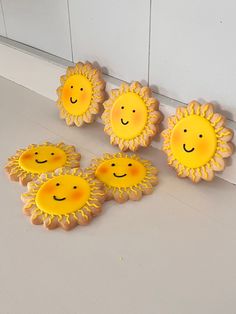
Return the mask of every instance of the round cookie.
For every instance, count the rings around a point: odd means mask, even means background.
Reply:
[[[74,124],[79,127],[85,122],[88,123],[92,123],[99,112],[101,103],[103,103],[105,95],[105,81],[101,77],[101,72],[97,68],[93,67],[91,63],[87,62],[84,64],[80,62],[73,67],[68,67],[66,74],[60,77],[61,85],[57,90],[58,98],[57,103],[60,113],[60,117],[65,120],[67,125],[72,125]]]
[[[116,154],[104,154],[103,157],[93,159],[89,168],[88,169],[89,172],[95,175],[95,177],[105,185],[106,200],[115,199],[116,202],[122,203],[128,200],[140,200],[143,194],[151,194],[153,190],[153,186],[157,185],[157,169],[152,165],[150,161],[142,159],[136,155],[129,155],[122,153]]]
[[[74,146],[70,146],[63,143],[53,144],[49,142],[45,142],[45,143],[37,145],[38,144],[32,144],[25,148],[17,150],[16,154],[8,158],[8,162],[5,168],[6,171],[12,181],[19,181],[22,185],[26,185],[29,182],[37,178],[40,174],[53,171],[58,168],[63,167],[67,167],[71,168],[75,167],[79,167],[81,155],[77,153]]]
[[[159,109],[158,100],[152,97],[152,93],[150,88],[146,86],[144,87],[138,82],[134,82],[129,85],[125,83],[121,84],[120,88],[112,90],[110,94],[110,98],[103,103],[105,110],[102,115],[102,119],[105,125],[104,130],[110,137],[110,143],[113,145],[118,145],[121,151],[125,151],[127,150],[136,151],[140,146],[145,147],[149,146],[153,138],[159,130],[159,125],[162,120],[162,115]]]
[[[44,224],[45,227],[49,229],[53,229],[61,226],[64,230],[69,230],[73,228],[77,225],[84,225],[89,223],[91,219],[101,211],[101,206],[104,201],[104,192],[102,183],[97,180],[92,176],[85,172],[83,172],[77,168],[70,169],[66,168],[59,168],[54,172],[40,175],[38,179],[29,183],[27,193],[22,194],[21,198],[24,203],[23,211],[26,215],[31,216],[31,220],[33,224]]]
[[[177,108],[175,116],[168,117],[168,128],[161,133],[164,139],[163,150],[168,155],[168,164],[173,167],[174,167],[179,177],[189,177],[194,183],[198,182],[202,179],[210,182],[213,179],[215,171],[222,171],[225,166],[224,158],[230,157],[233,151],[233,146],[230,141],[233,136],[233,132],[224,126],[225,122],[225,118],[220,113],[214,113],[213,105],[209,103],[202,105],[196,101],[192,101],[187,107],[181,107]]]

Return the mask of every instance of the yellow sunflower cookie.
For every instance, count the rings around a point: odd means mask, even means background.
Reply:
[[[153,138],[159,130],[159,125],[162,120],[162,115],[159,109],[158,100],[152,97],[152,93],[150,88],[146,86],[143,87],[139,82],[134,82],[129,85],[125,83],[121,84],[120,88],[112,90],[110,94],[110,98],[103,103],[105,110],[102,116],[102,119],[105,125],[104,130],[110,137],[110,141],[112,145],[118,145],[121,150],[124,151],[128,150],[135,151],[141,146],[145,147],[149,146]]]
[[[12,181],[19,181],[22,185],[26,185],[29,182],[35,179],[42,173],[53,171],[58,168],[63,167],[67,167],[71,168],[75,167],[79,167],[80,163],[79,163],[81,156],[76,150],[74,146],[70,146],[63,143],[53,144],[49,142],[45,142],[45,143],[37,145],[38,144],[32,144],[25,148],[17,150],[16,154],[8,158],[8,162],[5,168],[7,173]]]
[[[128,200],[140,200],[143,194],[151,194],[153,190],[153,186],[157,185],[157,169],[152,165],[150,161],[142,159],[136,155],[129,155],[122,153],[115,154],[104,154],[103,157],[93,159],[89,168],[88,169],[89,172],[95,175],[95,177],[105,185],[106,200],[115,199],[117,202],[122,203]]]
[[[101,72],[97,68],[93,67],[91,63],[87,62],[84,64],[80,62],[73,67],[68,67],[67,71],[65,75],[61,76],[61,86],[57,90],[58,98],[57,103],[60,113],[60,117],[65,120],[67,125],[72,125],[74,124],[79,127],[85,122],[88,123],[93,123],[95,116],[99,113],[100,107],[104,100],[105,94],[105,81],[101,77]]]
[[[24,203],[23,211],[26,215],[31,216],[31,220],[33,224],[44,224],[45,227],[49,229],[53,229],[61,226],[64,230],[69,230],[73,228],[77,225],[84,225],[89,223],[93,216],[97,215],[101,210],[101,206],[104,201],[104,195],[103,184],[88,173],[84,172],[77,168],[70,169],[68,168],[59,168],[54,172],[45,174],[41,174],[39,178],[35,181],[30,182],[28,185],[28,192],[23,194],[21,198]]]
[[[231,156],[233,149],[232,143],[230,141],[233,136],[233,132],[224,126],[225,119],[221,114],[213,112],[213,105],[209,103],[202,105],[195,101],[193,101],[186,107],[181,107],[177,108],[175,116],[168,117],[168,128],[161,133],[164,139],[163,149],[168,157],[168,163],[176,169],[178,176],[183,177],[188,177],[194,182],[198,182],[202,179],[210,182],[214,176],[214,171],[222,171],[225,166],[224,158]]]

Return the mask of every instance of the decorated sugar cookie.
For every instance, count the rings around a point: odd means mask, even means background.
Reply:
[[[77,153],[74,146],[70,146],[63,143],[54,144],[47,142],[39,145],[33,143],[27,147],[23,149],[19,149],[14,156],[10,157],[7,164],[5,168],[11,180],[15,181],[19,181],[22,185],[26,185],[30,181],[34,180],[42,173],[53,171],[58,168],[63,167],[79,167],[80,155],[81,154]]]
[[[79,127],[84,123],[82,122],[91,123],[94,121],[95,116],[99,113],[100,105],[103,103],[105,95],[105,81],[101,78],[101,74],[99,70],[93,67],[91,63],[87,62],[84,64],[80,62],[73,67],[68,67],[67,71],[65,75],[61,76],[61,86],[57,89],[58,97],[57,103],[60,113],[60,117],[65,120],[67,125],[72,125],[74,124]]]
[[[162,114],[160,113],[157,99],[153,98],[151,91],[147,86],[143,87],[139,82],[134,82],[129,85],[125,83],[122,84],[119,89],[115,89],[111,91],[110,98],[104,102],[104,106],[105,110],[102,116],[105,125],[104,130],[110,137],[111,144],[118,145],[121,150],[124,151],[128,150],[135,151],[141,146],[146,147],[150,144],[153,138],[159,130],[159,125],[162,119]]]
[[[193,101],[186,107],[179,107],[176,111],[176,115],[168,118],[168,128],[161,133],[164,139],[163,149],[168,157],[168,163],[176,169],[178,176],[183,177],[189,177],[193,182],[197,182],[203,179],[210,182],[214,176],[214,171],[222,171],[225,166],[224,158],[229,157],[232,153],[232,144],[230,141],[233,135],[232,131],[224,126],[225,118],[221,115],[217,113],[214,113],[212,104],[201,105],[197,102]]]
[[[43,174],[35,181],[30,182],[28,185],[28,192],[23,194],[22,195],[22,199],[25,204],[23,210],[26,215],[31,216],[31,220],[33,224],[44,224],[45,227],[49,229],[53,229],[60,226],[66,230],[72,229],[77,225],[83,225],[89,223],[93,216],[97,215],[101,210],[101,206],[104,200],[104,192],[102,183],[94,179],[94,177],[85,172],[83,172],[77,168],[72,169],[66,168],[60,168],[51,173]]]
[[[104,183],[107,200],[114,198],[117,202],[121,203],[127,201],[128,199],[133,200],[140,200],[143,194],[151,194],[153,190],[153,186],[157,185],[157,169],[152,165],[150,161],[142,159],[136,155],[129,155],[122,153],[112,155],[110,154],[104,154],[104,157],[93,159],[89,171],[89,172],[93,173],[97,179]]]

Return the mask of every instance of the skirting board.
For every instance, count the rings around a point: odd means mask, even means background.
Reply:
[[[59,85],[59,77],[64,74],[67,66],[73,64],[68,61],[52,56],[46,53],[19,43],[0,37],[0,75],[35,92],[55,101],[57,99],[56,90]],[[185,104],[158,94],[153,94],[160,101],[160,108],[165,117],[163,124],[166,125],[166,117],[175,113],[176,106],[185,105]],[[223,173],[217,173],[218,176],[231,183],[236,184],[236,153],[227,161],[228,165]],[[104,76],[107,83],[107,90],[118,87],[123,82],[118,79],[105,75]],[[236,132],[236,122],[230,121],[228,120],[226,125]],[[161,142],[154,141],[151,145],[157,149],[161,149]],[[236,147],[236,140],[234,136],[234,144]],[[202,99],[198,100],[203,103]],[[100,119],[98,121],[102,123]]]

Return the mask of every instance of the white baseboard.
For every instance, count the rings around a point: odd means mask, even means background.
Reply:
[[[55,101],[57,99],[56,90],[59,85],[59,77],[64,74],[67,66],[72,64],[69,61],[58,58],[38,50],[4,38],[0,36],[0,75],[35,92]],[[154,94],[156,98],[160,101],[160,106],[165,118],[163,123],[166,124],[166,117],[174,113],[177,106],[185,104],[158,94]],[[234,154],[227,163],[231,165],[226,168],[224,172],[216,175],[236,185],[236,154]],[[122,81],[104,74],[104,77],[107,83],[107,90],[118,87]],[[228,120],[226,125],[236,132],[236,122],[230,121]],[[154,141],[152,144],[153,147],[160,149],[162,143]],[[234,137],[234,144],[236,147],[236,140]]]

